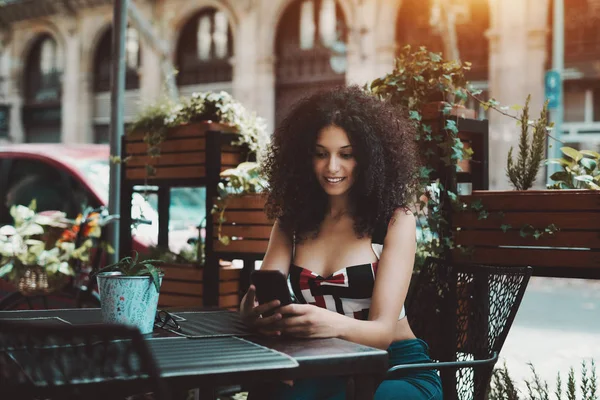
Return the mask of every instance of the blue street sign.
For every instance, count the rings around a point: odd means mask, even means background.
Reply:
[[[559,101],[562,86],[561,77],[559,71],[552,70],[545,73],[545,98],[550,101],[548,105],[549,109],[555,109],[559,107],[560,99]]]

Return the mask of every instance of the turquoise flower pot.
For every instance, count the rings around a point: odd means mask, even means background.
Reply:
[[[125,276],[118,272],[106,272],[98,274],[97,278],[99,290],[102,316],[105,323],[114,323],[130,325],[138,328],[142,334],[152,333],[157,309],[159,294],[149,276]],[[159,280],[162,284],[162,274]]]

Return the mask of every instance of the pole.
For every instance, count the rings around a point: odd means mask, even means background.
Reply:
[[[551,135],[558,140],[561,140],[563,118],[564,114],[563,87],[564,55],[564,0],[553,0],[553,48],[552,69],[558,73],[560,77],[559,82],[560,86],[557,95],[557,107],[550,111],[550,119],[554,124],[554,128]],[[560,158],[560,143],[548,138],[548,158]],[[554,172],[558,170],[558,166],[554,164],[549,164],[547,170],[547,183],[551,183],[550,177]]]
[[[110,153],[112,157],[121,157],[121,140],[124,133],[124,102],[125,80],[125,35],[127,27],[127,9],[129,0],[116,0],[114,4],[113,13],[111,83],[111,114],[109,131],[110,145]],[[109,197],[109,214],[119,214],[120,206],[121,170],[121,164],[110,161]],[[120,223],[117,219],[108,229],[108,242],[115,250],[113,254],[109,255],[109,263],[117,262],[119,255],[119,233]]]

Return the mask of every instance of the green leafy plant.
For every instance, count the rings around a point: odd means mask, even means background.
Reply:
[[[546,101],[538,119],[534,121],[530,121],[529,116],[529,105],[531,96],[528,96],[520,117],[518,123],[521,128],[517,160],[513,162],[513,147],[510,148],[507,160],[507,175],[511,183],[516,190],[526,190],[532,187],[545,153],[547,129],[552,126],[548,124],[547,116],[548,114],[548,102]],[[530,136],[530,128],[534,130]]]
[[[583,150],[579,151],[570,147],[562,147],[561,150],[563,157],[559,159],[550,159],[546,162],[558,164],[562,167],[562,171],[555,172],[550,178],[556,183],[547,186],[550,189],[583,189],[600,190],[600,154],[594,151],[588,150]]]
[[[394,70],[382,78],[376,79],[367,86],[366,90],[383,99],[387,99],[406,112],[406,116],[414,122],[417,129],[416,140],[424,155],[424,159],[419,171],[418,184],[415,195],[416,203],[415,211],[421,234],[418,242],[415,266],[418,270],[427,256],[444,257],[446,253],[454,247],[449,230],[449,222],[445,219],[443,210],[454,206],[459,196],[447,189],[451,182],[439,180],[434,173],[441,166],[459,169],[458,162],[470,158],[472,151],[464,147],[458,136],[458,127],[455,120],[448,119],[445,126],[437,133],[433,131],[432,126],[423,121],[422,112],[424,106],[434,101],[441,101],[444,114],[448,115],[453,108],[462,107],[467,97],[467,83],[464,73],[470,69],[470,63],[444,60],[441,54],[429,52],[424,46],[413,52],[410,46],[406,46],[398,57]]]
[[[525,380],[525,384],[526,394],[517,388],[516,382],[510,377],[510,375],[505,362],[502,367],[495,369],[493,374],[488,392],[488,400],[543,400],[550,399],[550,390],[547,382],[542,379],[538,374],[533,364],[529,363],[530,370],[533,376],[531,380]],[[569,400],[599,400],[598,386],[599,380],[596,371],[595,362],[592,360],[589,364],[584,360],[581,365],[581,373],[578,381],[574,370],[571,366],[568,373],[566,387],[563,387],[563,382],[560,373],[557,373],[554,396],[558,400],[566,399]]]
[[[253,162],[245,162],[240,164],[235,168],[226,170],[221,173],[221,177],[224,178],[224,182],[220,182],[217,187],[218,194],[213,207],[212,213],[217,215],[218,231],[218,239],[223,245],[228,245],[232,239],[222,234],[222,224],[226,222],[225,215],[225,211],[227,207],[228,199],[233,196],[239,196],[264,192],[267,187],[267,181],[261,174],[259,163]]]
[[[138,252],[133,252],[135,253],[134,257],[127,256],[112,264],[106,266],[92,273],[90,277],[94,277],[99,274],[105,272],[119,272],[125,276],[149,276],[151,279],[157,291],[160,292],[160,276],[164,272],[159,268],[154,265],[157,264],[161,264],[162,260],[144,259],[140,260]]]

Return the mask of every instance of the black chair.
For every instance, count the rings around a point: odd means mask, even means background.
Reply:
[[[440,371],[445,399],[484,399],[500,351],[505,341],[522,299],[532,271],[532,267],[501,267],[452,263],[429,257],[418,276],[413,289],[406,302],[407,313],[411,327],[416,336],[428,343],[433,363],[425,363],[395,366],[388,371],[386,379],[392,379],[413,370],[435,369]]]
[[[3,399],[52,398],[83,398],[87,399],[123,397],[137,393],[154,392],[154,399],[166,399],[170,398],[151,353],[139,330],[121,325],[100,325],[72,326],[59,321],[55,323],[28,321],[0,320],[0,391]]]

